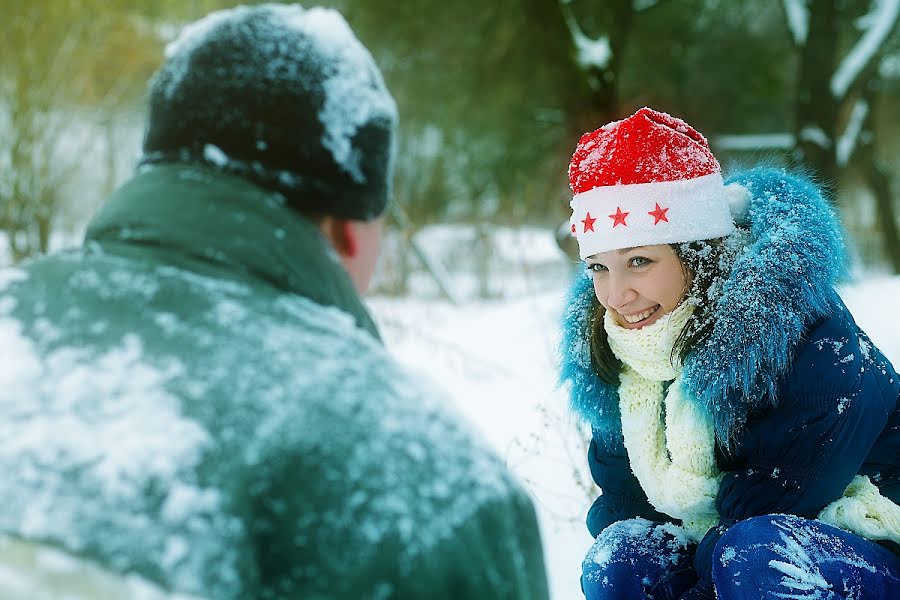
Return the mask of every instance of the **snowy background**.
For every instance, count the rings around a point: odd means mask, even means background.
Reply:
[[[447,392],[458,409],[479,429],[533,496],[540,520],[552,595],[555,600],[580,598],[580,561],[592,542],[583,519],[597,492],[592,486],[586,460],[587,435],[568,414],[566,390],[555,387],[559,316],[570,273],[577,267],[556,248],[551,232],[538,229],[500,230],[492,238],[495,250],[490,270],[494,299],[476,299],[471,267],[458,257],[461,249],[470,247],[473,230],[462,227],[430,227],[416,236],[430,258],[445,265],[459,302],[455,305],[441,298],[434,283],[422,272],[413,273],[410,295],[398,299],[375,295],[367,299],[389,348],[399,361],[426,375]],[[895,365],[900,365],[900,313],[895,308],[900,297],[900,278],[863,274],[840,292],[858,321]]]

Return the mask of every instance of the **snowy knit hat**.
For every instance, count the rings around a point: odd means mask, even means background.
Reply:
[[[746,190],[735,185],[724,186],[719,164],[703,136],[682,120],[648,108],[642,108],[629,118],[608,124],[582,136],[573,155],[568,171],[573,197],[572,202],[571,230],[578,242],[581,259],[607,251],[640,246],[686,242],[721,237],[730,234],[735,226],[732,211],[739,212],[745,208],[749,198]]]
[[[320,8],[305,9],[297,5],[265,4],[213,12],[189,26],[166,48],[166,62],[155,75],[150,91],[150,113],[144,144],[143,164],[178,162],[205,165],[250,179],[259,185],[282,193],[297,210],[365,221],[383,212],[391,192],[397,108],[372,57],[337,11]]]

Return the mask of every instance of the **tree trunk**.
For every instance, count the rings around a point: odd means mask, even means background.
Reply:
[[[895,274],[900,274],[900,232],[898,232],[897,217],[890,188],[890,180],[886,169],[873,157],[865,161],[862,166],[865,179],[875,197],[877,224],[881,231],[884,247],[884,253]]]
[[[900,273],[900,231],[898,231],[897,216],[891,191],[891,180],[888,169],[879,161],[876,152],[874,131],[876,126],[876,110],[875,91],[879,88],[873,80],[864,90],[864,97],[869,107],[863,126],[855,158],[864,179],[875,199],[876,217],[876,226],[880,229],[883,245],[884,255],[896,275]]]
[[[475,267],[477,284],[477,293],[479,298],[484,299],[494,298],[496,294],[492,285],[492,279],[491,258],[494,253],[493,242],[490,234],[491,230],[491,226],[480,221],[475,227],[475,236],[473,252],[476,263]]]
[[[586,106],[578,107],[570,114],[570,126],[576,140],[582,133],[593,130],[608,122],[622,118],[620,102],[620,80],[624,56],[630,35],[635,12],[632,0],[611,0],[606,8],[610,11],[612,25],[607,33],[611,54],[606,66],[595,65],[583,71],[590,90],[586,102]]]
[[[837,183],[838,170],[835,144],[839,102],[832,94],[830,85],[837,53],[837,9],[835,0],[812,0],[809,4],[809,27],[806,42],[801,51],[795,106],[796,155],[801,162],[814,170],[815,175],[831,186]]]

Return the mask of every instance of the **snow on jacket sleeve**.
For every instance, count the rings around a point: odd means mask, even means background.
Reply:
[[[614,522],[637,517],[641,517],[653,521],[671,521],[670,518],[656,511],[649,502],[637,479],[631,471],[627,452],[622,444],[606,440],[598,431],[594,429],[588,452],[588,462],[593,480],[600,488],[602,493],[594,502],[587,515],[587,527],[593,537],[597,536],[601,531]]]
[[[782,513],[813,519],[829,503],[839,498],[864,461],[887,422],[889,406],[886,395],[896,391],[869,353],[880,353],[859,337],[861,333],[845,310],[840,310],[811,331],[796,355],[790,372],[781,384],[777,405],[754,417],[737,437],[735,450],[722,467],[725,472],[717,499],[721,525],[709,531],[698,547],[695,565],[702,580],[710,581],[712,554],[719,537],[733,523],[759,515]]]

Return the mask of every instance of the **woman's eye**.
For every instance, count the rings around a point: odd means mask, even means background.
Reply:
[[[630,262],[631,266],[636,267],[640,267],[648,265],[652,262],[650,259],[643,257],[632,257],[629,262]]]
[[[594,272],[603,272],[607,270],[607,268],[603,265],[598,263],[594,263],[594,264],[587,265],[588,270]]]

